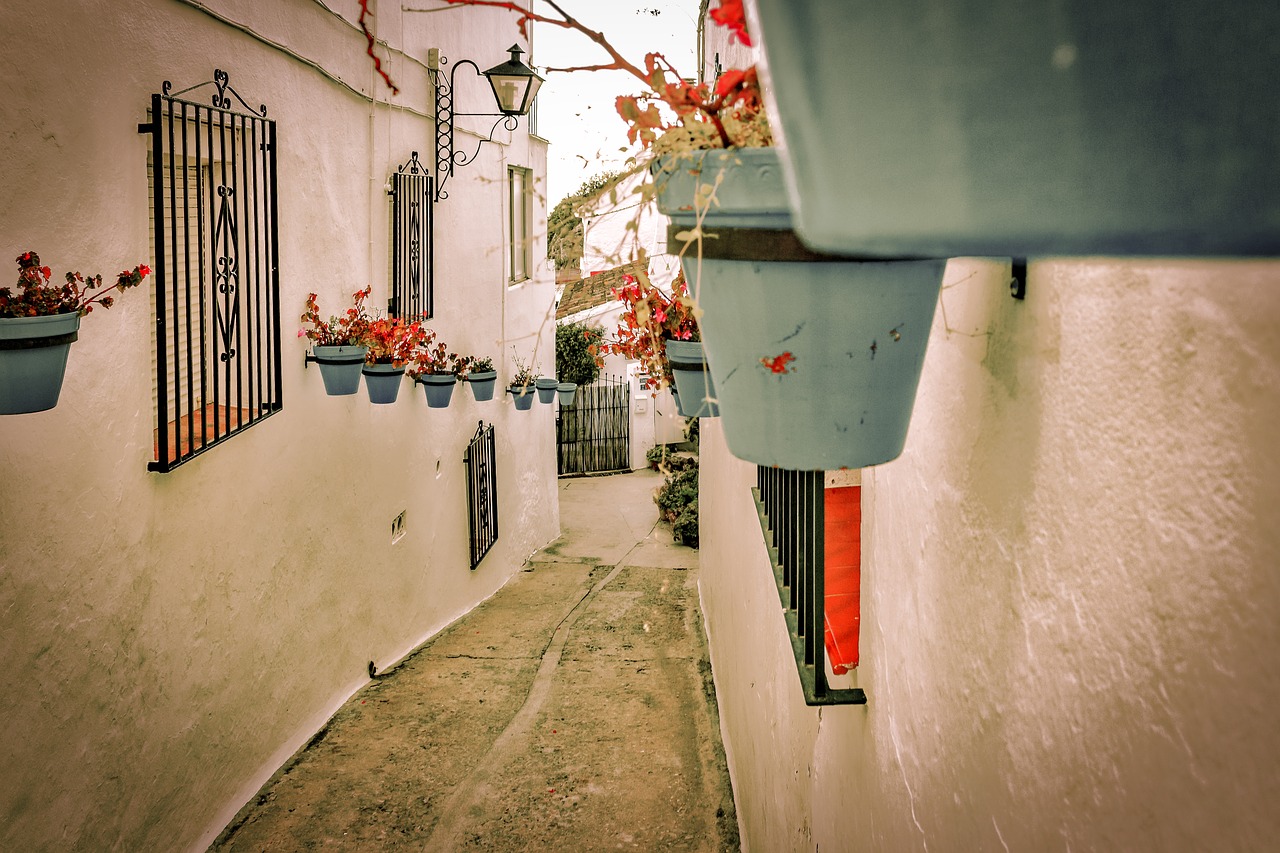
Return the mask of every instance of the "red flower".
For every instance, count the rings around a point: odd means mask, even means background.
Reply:
[[[712,19],[722,26],[729,27],[738,41],[747,46],[752,45],[746,26],[742,4],[742,0],[721,0],[720,6],[710,12]]]
[[[767,369],[775,374],[785,374],[791,372],[794,368],[788,367],[796,358],[788,351],[776,356],[760,358],[760,363]]]

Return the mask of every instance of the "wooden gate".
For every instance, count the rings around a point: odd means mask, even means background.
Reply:
[[[601,376],[594,384],[577,388],[573,405],[560,407],[556,422],[558,473],[564,475],[630,470],[629,425],[629,383],[626,378]]]

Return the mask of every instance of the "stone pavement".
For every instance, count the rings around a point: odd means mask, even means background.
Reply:
[[[563,535],[527,563],[501,591],[352,698],[313,741],[279,771],[215,842],[212,851],[352,850],[489,851],[722,851],[739,849],[738,829],[722,745],[697,593],[698,552],[672,543],[669,527],[657,525],[652,494],[662,480],[655,472],[559,481]]]

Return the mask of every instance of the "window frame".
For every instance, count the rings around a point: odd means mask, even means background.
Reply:
[[[509,166],[507,178],[508,236],[508,283],[513,286],[532,279],[533,211],[531,185],[532,169],[518,166]],[[517,189],[517,176],[519,176],[519,189]]]

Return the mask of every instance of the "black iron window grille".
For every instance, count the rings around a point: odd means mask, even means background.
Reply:
[[[470,566],[474,571],[498,538],[498,519],[495,434],[493,424],[486,426],[482,420],[463,457],[467,470],[467,488],[470,555]]]
[[[419,161],[416,150],[408,162],[398,168],[391,178],[390,189],[392,213],[392,283],[387,313],[394,317],[434,317],[433,264],[433,215],[434,181]]]
[[[812,705],[866,704],[866,696],[862,689],[834,689],[829,686],[826,671],[824,574],[825,570],[825,474],[821,471],[794,471],[758,466],[757,486],[753,491],[806,703]]]
[[[253,110],[229,84],[228,74],[218,69],[213,80],[172,94],[169,80],[152,97],[148,122],[139,125],[139,132],[152,136],[149,159],[155,275],[153,289],[156,430],[151,471],[167,472],[282,409],[276,158],[276,124],[266,118],[266,106]],[[205,86],[215,87],[210,103],[203,104],[181,97]]]

